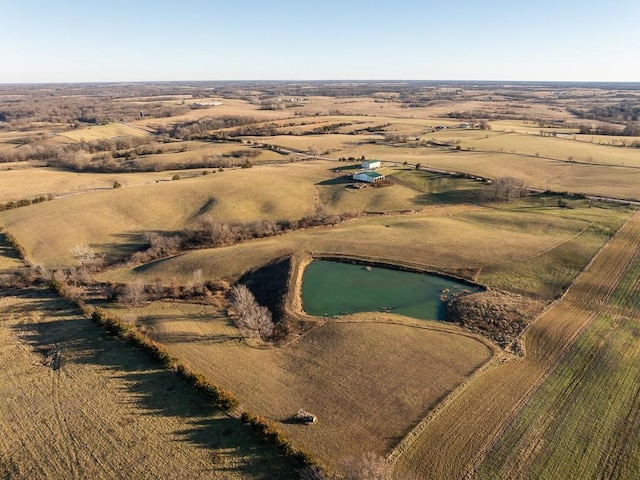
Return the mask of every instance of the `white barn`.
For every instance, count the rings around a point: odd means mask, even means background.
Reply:
[[[368,161],[363,161],[361,164],[361,168],[365,169],[366,170],[373,170],[381,167],[381,162],[378,160],[366,160]]]
[[[375,183],[384,179],[385,175],[372,171],[363,171],[353,175],[353,179],[365,182],[371,183]]]

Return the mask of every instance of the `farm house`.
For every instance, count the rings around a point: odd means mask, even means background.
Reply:
[[[385,175],[372,171],[363,171],[365,172],[360,172],[353,175],[353,179],[365,182],[371,183],[375,183],[384,179]]]
[[[366,170],[373,170],[381,167],[381,162],[378,160],[366,160],[368,161],[363,161],[361,164],[361,168],[365,169]]]

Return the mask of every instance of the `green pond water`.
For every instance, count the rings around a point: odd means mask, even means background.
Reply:
[[[450,300],[453,294],[462,291],[476,292],[481,289],[461,282],[440,276],[395,270],[390,268],[374,267],[324,260],[315,260],[304,269],[302,291],[303,308],[307,314],[315,316],[331,316],[361,312],[386,311],[420,319],[444,320],[446,304],[440,297],[444,294]],[[443,289],[448,289],[450,293],[443,293]]]

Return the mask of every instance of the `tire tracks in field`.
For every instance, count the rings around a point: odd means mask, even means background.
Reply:
[[[585,317],[585,321],[571,334],[561,351],[555,351],[540,352],[539,358],[544,361],[545,353],[548,360],[557,355],[554,361],[546,367],[540,378],[532,384],[530,389],[522,399],[510,412],[506,419],[485,444],[467,470],[463,478],[469,479],[474,478],[479,466],[486,457],[487,453],[494,447],[499,439],[513,423],[522,409],[531,399],[556,368],[560,364],[565,360],[576,340],[593,322],[599,314],[598,310],[603,306],[607,306],[615,290],[632,263],[636,255],[615,255],[614,261],[606,263],[605,274],[600,276],[597,282],[589,282],[588,276],[595,275],[591,267],[598,261],[602,261],[601,253],[609,253],[607,249],[612,249],[611,243],[622,233],[623,226],[609,243],[604,246],[585,268],[581,274],[557,303],[564,302],[573,304],[577,310],[574,314],[578,316],[582,313]],[[640,241],[640,228],[634,232],[630,232],[630,245],[626,248],[626,252],[633,252]],[[581,281],[585,281],[586,276],[588,291],[582,295],[572,295],[574,289],[578,289],[582,285]],[[580,382],[574,383],[567,389],[572,392],[580,386]],[[614,327],[610,327],[606,338],[610,338],[614,333]],[[585,371],[581,372],[580,378],[585,380],[586,366],[584,366]],[[640,217],[636,214],[625,225]],[[559,398],[569,393],[565,392],[560,393]],[[605,287],[607,280],[612,280],[609,284]],[[554,303],[556,309],[562,307]],[[555,313],[551,307],[548,311]]]
[[[68,424],[67,419],[63,411],[60,392],[64,386],[60,386],[63,381],[61,379],[62,371],[59,369],[51,372],[52,382],[51,402],[56,424],[60,434],[65,438],[53,439],[59,448],[63,448],[64,455],[60,455],[60,458],[64,460],[69,472],[72,474],[72,478],[83,478],[78,468],[79,464],[79,445]]]
[[[585,268],[578,278],[562,297],[551,305],[526,331],[527,355],[522,361],[487,370],[446,406],[415,438],[402,442],[402,450],[395,457],[396,478],[473,478],[485,456],[516,417],[518,413],[554,369],[566,356],[569,349],[576,339],[593,320],[596,311],[608,302],[615,288],[634,257],[640,238],[640,215],[636,214],[623,225],[609,243],[605,245]],[[389,458],[394,461],[394,451]]]

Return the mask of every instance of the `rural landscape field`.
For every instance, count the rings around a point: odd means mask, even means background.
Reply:
[[[5,367],[0,374],[0,477],[5,478],[234,478],[281,479],[638,478],[640,458],[640,84],[605,83],[361,81],[355,82],[193,82],[0,85],[0,357]],[[343,291],[328,290],[333,280],[312,279],[311,263],[353,267]],[[423,299],[423,277],[435,282],[436,295]],[[348,289],[369,281],[379,290],[354,294]]]

